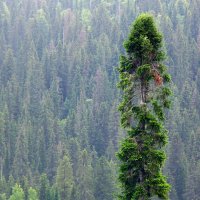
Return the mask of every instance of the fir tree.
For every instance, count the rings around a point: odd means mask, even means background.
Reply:
[[[100,157],[97,161],[94,172],[95,180],[95,193],[94,191],[95,199],[98,200],[112,200],[116,188],[115,188],[113,183],[114,181],[113,175],[112,173],[112,169],[109,162],[107,161],[105,157]]]
[[[6,194],[4,193],[5,194],[0,194],[0,200],[6,200]]]
[[[20,185],[16,184],[13,188],[12,194],[9,199],[10,200],[24,200],[24,192]]]
[[[28,200],[38,200],[38,195],[36,190],[31,187],[30,187],[28,191]]]
[[[39,193],[39,199],[41,200],[41,199],[45,200],[49,200],[50,198],[50,190],[49,181],[46,174],[42,174],[40,178]]]
[[[166,58],[162,48],[162,36],[157,29],[152,16],[148,14],[141,14],[134,22],[129,36],[124,44],[127,54],[120,57],[120,68],[119,66],[120,78],[119,86],[123,91],[123,99],[119,107],[121,114],[121,124],[123,128],[127,130],[127,136],[122,143],[118,155],[121,162],[119,179],[122,187],[122,193],[119,198],[125,200],[147,200],[154,196],[157,196],[162,199],[168,199],[168,194],[170,187],[162,173],[162,169],[166,156],[163,148],[167,142],[167,130],[163,127],[164,115],[164,109],[170,107],[170,98],[171,92],[169,88],[170,76],[166,71],[166,67],[161,63]]]
[[[68,156],[65,155],[62,160],[61,160],[57,169],[56,182],[58,190],[60,197],[61,200],[70,199],[71,194],[74,182],[73,179],[73,172],[71,162]]]
[[[83,150],[81,154],[80,162],[77,174],[78,179],[77,180],[77,185],[76,187],[78,191],[77,194],[77,200],[85,199],[89,200],[93,200],[95,199],[93,195],[94,191],[94,183],[93,170],[91,166],[91,163],[90,158],[86,150]]]

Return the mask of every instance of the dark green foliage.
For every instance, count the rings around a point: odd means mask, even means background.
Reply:
[[[171,93],[170,89],[166,86],[163,85],[163,74],[165,74],[165,82],[169,82],[170,78],[161,62],[164,60],[164,53],[162,49],[162,36],[158,31],[151,15],[147,14],[141,14],[135,21],[133,25],[129,36],[124,45],[127,53],[126,56],[121,56],[119,71],[120,73],[120,80],[119,87],[124,91],[122,102],[119,107],[122,115],[121,120],[122,127],[126,129],[128,134],[122,143],[118,155],[121,162],[119,179],[122,187],[122,195],[120,195],[119,199],[130,200],[149,199],[154,196],[157,196],[162,199],[168,199],[168,194],[170,187],[161,171],[166,157],[165,153],[163,149],[167,142],[167,130],[163,127],[164,113],[164,108],[168,108],[169,97]]]

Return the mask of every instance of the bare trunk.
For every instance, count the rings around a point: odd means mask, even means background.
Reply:
[[[119,25],[121,21],[121,4],[120,0],[118,0],[118,15]]]
[[[143,79],[141,79],[141,102],[143,105],[146,101],[145,102],[145,98],[146,100],[145,95],[146,97],[145,92],[145,85]]]
[[[89,6],[91,11],[92,5],[92,0],[90,0]]]
[[[144,172],[145,174],[144,169],[141,169],[139,176],[140,178],[140,183],[143,184],[144,180]],[[138,200],[145,200],[144,197],[142,197]]]
[[[149,84],[145,83],[143,76],[141,79],[141,104],[142,104],[141,106],[145,105],[147,101],[148,91],[148,85]],[[143,167],[142,168],[139,173],[139,180],[140,184],[143,184],[144,183],[145,175],[145,171]],[[142,121],[141,124],[141,129],[144,133],[145,129],[145,121]],[[141,140],[141,144],[140,151],[142,151],[143,140],[142,142]],[[145,200],[144,197],[141,197],[140,200]]]
[[[0,180],[2,180],[3,172],[3,160],[1,156],[0,158]]]
[[[63,25],[63,48],[64,46],[65,40],[64,27]]]

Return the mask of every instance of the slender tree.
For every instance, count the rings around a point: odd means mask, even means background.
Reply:
[[[127,131],[127,135],[121,145],[121,147],[118,153],[118,157],[121,162],[119,179],[122,187],[122,193],[119,197],[119,199],[128,200],[147,200],[154,196],[157,196],[162,199],[168,199],[168,194],[170,187],[162,173],[162,169],[166,156],[163,148],[166,144],[168,139],[166,130],[163,125],[164,118],[164,109],[170,107],[170,100],[171,90],[169,89],[169,85],[171,78],[162,62],[165,58],[165,54],[162,47],[162,35],[157,29],[152,16],[149,14],[141,14],[135,21],[132,26],[128,39],[123,43],[126,50],[126,55],[122,55],[120,59],[120,68],[119,66],[120,78],[119,86],[123,91],[123,99],[119,107],[121,114],[121,125]]]
[[[70,199],[74,183],[73,176],[73,171],[70,159],[67,155],[65,155],[62,160],[61,160],[57,169],[56,182],[58,190],[60,197],[61,200]]]
[[[41,199],[45,200],[49,200],[50,198],[50,186],[48,178],[46,174],[42,174],[40,178],[39,193],[39,199],[41,200]]]

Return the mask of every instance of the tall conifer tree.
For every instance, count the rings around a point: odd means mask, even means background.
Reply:
[[[168,192],[170,187],[162,173],[162,169],[166,156],[163,148],[166,144],[168,139],[167,134],[167,130],[163,127],[163,122],[165,118],[164,113],[165,108],[169,108],[171,91],[169,88],[169,84],[171,80],[170,76],[167,72],[166,66],[161,63],[165,58],[165,54],[162,47],[162,35],[157,29],[152,16],[149,14],[141,14],[135,21],[132,26],[128,39],[123,43],[126,50],[126,55],[122,55],[120,59],[120,68],[119,66],[120,77],[119,88],[121,88],[123,92],[123,99],[119,107],[121,114],[121,124],[123,128],[127,130],[127,135],[121,145],[118,155],[119,159],[121,162],[119,179],[122,186],[122,193],[119,198],[125,200],[147,200],[154,196],[157,196],[162,199],[168,199]]]
[[[62,160],[61,160],[57,169],[56,181],[58,190],[60,197],[61,200],[70,199],[74,183],[73,176],[73,172],[71,163],[70,158],[66,155],[65,155]]]

